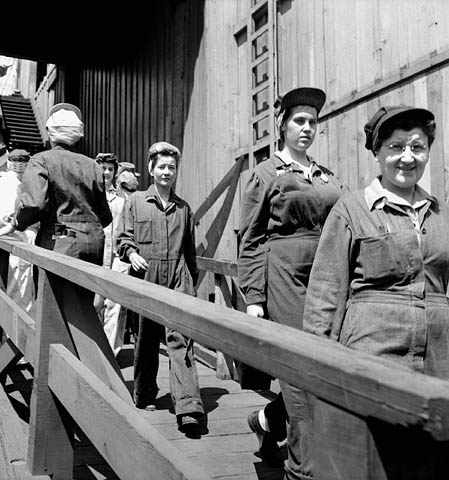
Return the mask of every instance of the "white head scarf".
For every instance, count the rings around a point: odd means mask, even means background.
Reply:
[[[46,124],[47,132],[52,143],[63,143],[71,146],[78,142],[84,135],[84,124],[73,111],[64,109],[58,110],[49,117]]]

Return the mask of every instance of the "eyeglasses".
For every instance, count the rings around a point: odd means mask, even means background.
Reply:
[[[411,151],[414,155],[422,155],[428,150],[428,146],[426,144],[417,142],[410,145],[394,142],[390,144],[381,145],[386,148],[396,155],[404,153],[407,147],[409,147]]]

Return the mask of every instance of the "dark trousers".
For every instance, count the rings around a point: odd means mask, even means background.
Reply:
[[[285,440],[287,436],[286,424],[288,420],[288,416],[286,410],[283,398],[282,392],[280,392],[275,399],[270,402],[264,407],[264,411],[265,417],[267,421],[269,430],[278,442]]]
[[[170,393],[176,415],[190,414],[194,413],[203,414],[204,410],[200,394],[198,378],[193,351],[193,341],[179,333],[163,326],[146,318],[140,317],[139,328],[134,360],[134,400],[136,404],[146,405],[153,404],[158,392],[157,377],[159,365],[159,352],[160,342],[165,339],[169,358],[169,373]]]

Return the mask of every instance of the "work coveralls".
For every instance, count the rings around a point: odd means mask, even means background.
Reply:
[[[247,304],[261,303],[266,305],[267,315],[270,320],[302,330],[302,315],[309,275],[323,225],[330,210],[340,196],[348,189],[332,172],[312,161],[310,176],[296,163],[287,166],[280,157],[276,156],[258,165],[249,178],[243,200],[240,232],[242,236],[238,267],[239,283],[246,297]],[[301,447],[301,437],[307,431],[303,424],[310,421],[307,402],[301,389],[281,381],[281,389],[289,419],[288,438],[288,460],[286,468],[287,478],[308,478],[311,474],[311,462],[310,453]],[[285,418],[278,421],[285,424]]]
[[[415,193],[416,203],[412,207],[389,200],[379,180],[375,179],[367,188],[344,197],[335,207],[329,217],[322,235],[311,276],[307,297],[304,330],[329,337],[348,347],[394,360],[405,367],[444,379],[449,379],[449,306],[446,294],[449,276],[449,220],[447,207],[418,187]]]
[[[148,265],[144,278],[148,281],[190,295],[195,295],[194,287],[198,276],[196,261],[195,236],[191,210],[188,204],[172,192],[165,209],[158,196],[155,188],[152,184],[148,190],[135,192],[129,198],[124,213],[124,230],[118,236],[118,251],[123,261],[129,261],[130,252],[136,252],[146,260]],[[179,333],[141,316],[139,320],[139,328],[134,361],[134,400],[136,405],[145,406],[154,403],[158,391],[157,378],[159,363],[159,345],[165,334],[170,367],[169,371],[170,391],[176,416],[194,413],[204,414],[199,387],[198,378],[193,351],[193,341]]]
[[[99,265],[103,263],[104,235],[103,230],[113,219],[105,196],[103,174],[101,167],[92,159],[74,151],[64,145],[58,145],[49,150],[38,153],[31,158],[24,173],[19,198],[19,206],[16,217],[18,230],[23,231],[32,224],[41,222],[36,239],[36,245]]]

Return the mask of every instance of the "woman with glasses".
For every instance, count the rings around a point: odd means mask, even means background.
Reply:
[[[434,115],[428,110],[405,106],[393,107],[382,107],[365,126],[366,148],[371,150],[380,168],[380,175],[365,188],[346,195],[335,205],[324,227],[309,282],[304,315],[304,330],[330,338],[350,348],[387,358],[413,370],[444,379],[449,379],[449,307],[446,295],[449,277],[449,224],[446,206],[418,185],[429,159],[430,149],[435,137]]]

